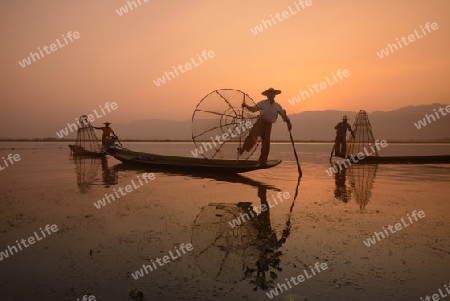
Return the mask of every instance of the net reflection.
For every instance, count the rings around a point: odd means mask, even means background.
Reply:
[[[105,187],[110,187],[110,185],[116,185],[118,182],[118,170],[117,166],[108,167],[108,162],[106,157],[73,156],[71,157],[76,165],[77,183],[80,193],[87,193],[92,185],[105,185]],[[101,181],[99,178],[99,171],[101,168]]]
[[[236,282],[247,280],[252,284],[254,290],[260,289],[265,290],[272,288],[278,272],[282,270],[281,266],[282,252],[278,250],[286,241],[290,234],[291,225],[290,221],[291,215],[298,192],[298,180],[295,196],[290,199],[291,205],[287,220],[280,236],[272,226],[270,205],[267,196],[269,190],[280,192],[278,188],[259,182],[251,180],[244,183],[256,187],[259,204],[255,206],[250,202],[228,203],[213,203],[203,207],[194,221],[192,232],[192,244],[196,246],[194,255],[197,264],[202,271],[214,280],[221,282]],[[239,225],[232,222],[242,218]],[[258,211],[255,207],[268,209]],[[246,214],[249,218],[244,220]]]
[[[335,182],[334,197],[346,203],[350,200],[352,195],[359,206],[360,212],[364,212],[367,204],[368,204],[372,195],[372,190],[378,166],[377,164],[354,164],[335,173]]]
[[[355,197],[355,201],[359,206],[361,212],[364,212],[366,206],[369,202],[372,195],[372,189],[375,178],[378,165],[376,164],[357,164],[351,166],[348,171],[350,179],[351,188]]]

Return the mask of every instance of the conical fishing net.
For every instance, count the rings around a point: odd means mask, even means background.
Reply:
[[[349,132],[350,137],[347,141],[347,152],[346,156],[356,155],[361,152],[366,155],[366,153],[371,153],[371,147],[376,150],[374,156],[378,156],[378,152],[376,148],[373,147],[375,139],[373,134],[372,127],[368,118],[367,114],[364,110],[360,110],[356,118],[352,128],[356,137],[354,139]],[[366,151],[365,153],[364,148]]]
[[[79,127],[77,133],[77,138],[74,149],[74,154],[98,154],[103,153],[98,139],[95,134],[94,130],[91,124],[86,115],[82,115],[79,120]]]
[[[212,92],[205,96],[198,104],[194,111],[192,118],[192,138],[196,148],[194,152],[197,156],[202,156],[207,159],[229,159],[246,160],[252,155],[258,146],[259,142],[249,151],[239,155],[237,151],[243,144],[258,116],[258,113],[253,113],[241,107],[244,102],[251,106],[255,105],[254,101],[248,95],[241,91],[232,89],[220,89]]]

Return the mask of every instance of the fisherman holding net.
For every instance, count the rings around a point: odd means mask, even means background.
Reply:
[[[279,114],[287,124],[290,132],[292,125],[281,105],[275,102],[275,96],[281,93],[281,91],[270,88],[260,93],[268,98],[259,102],[254,106],[250,106],[245,103],[241,104],[243,108],[247,108],[251,112],[255,112],[260,111],[260,115],[253,126],[242,147],[237,149],[241,156],[245,151],[249,152],[257,142],[258,137],[262,138],[261,154],[258,160],[260,165],[266,165],[270,148],[270,140],[272,124],[276,122]]]
[[[92,128],[102,130],[102,145],[105,149],[106,148],[109,146],[110,142],[111,132],[114,138],[118,138],[117,137],[113,130],[108,126],[112,123],[106,122],[102,124],[106,125],[103,127],[94,127]]]
[[[340,157],[344,157],[345,159],[347,149],[346,142],[346,137],[347,129],[351,134],[354,139],[355,135],[349,123],[347,123],[347,115],[343,115],[343,121],[339,123],[335,126],[336,131],[335,148],[335,155]]]

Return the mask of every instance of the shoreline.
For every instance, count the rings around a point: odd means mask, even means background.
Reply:
[[[0,137],[0,142],[65,142],[76,142],[76,139],[67,139],[45,138],[29,138],[7,139],[1,139]],[[448,140],[432,140],[428,141],[418,140],[417,141],[413,140],[408,141],[396,140],[389,141],[389,143],[400,144],[450,144],[450,139]],[[145,140],[137,139],[120,139],[121,142],[159,142],[157,143],[166,142],[176,142],[174,143],[183,142],[193,142],[192,140],[164,139],[143,139]],[[329,143],[333,144],[335,140],[298,140],[294,139],[294,142],[301,143]],[[291,143],[291,140],[272,140],[271,143]],[[211,140],[209,140],[196,141],[199,142],[207,142]]]

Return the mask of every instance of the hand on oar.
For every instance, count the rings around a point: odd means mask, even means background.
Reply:
[[[287,123],[288,131],[291,131],[292,127],[292,124],[289,119],[288,119],[286,123]]]

